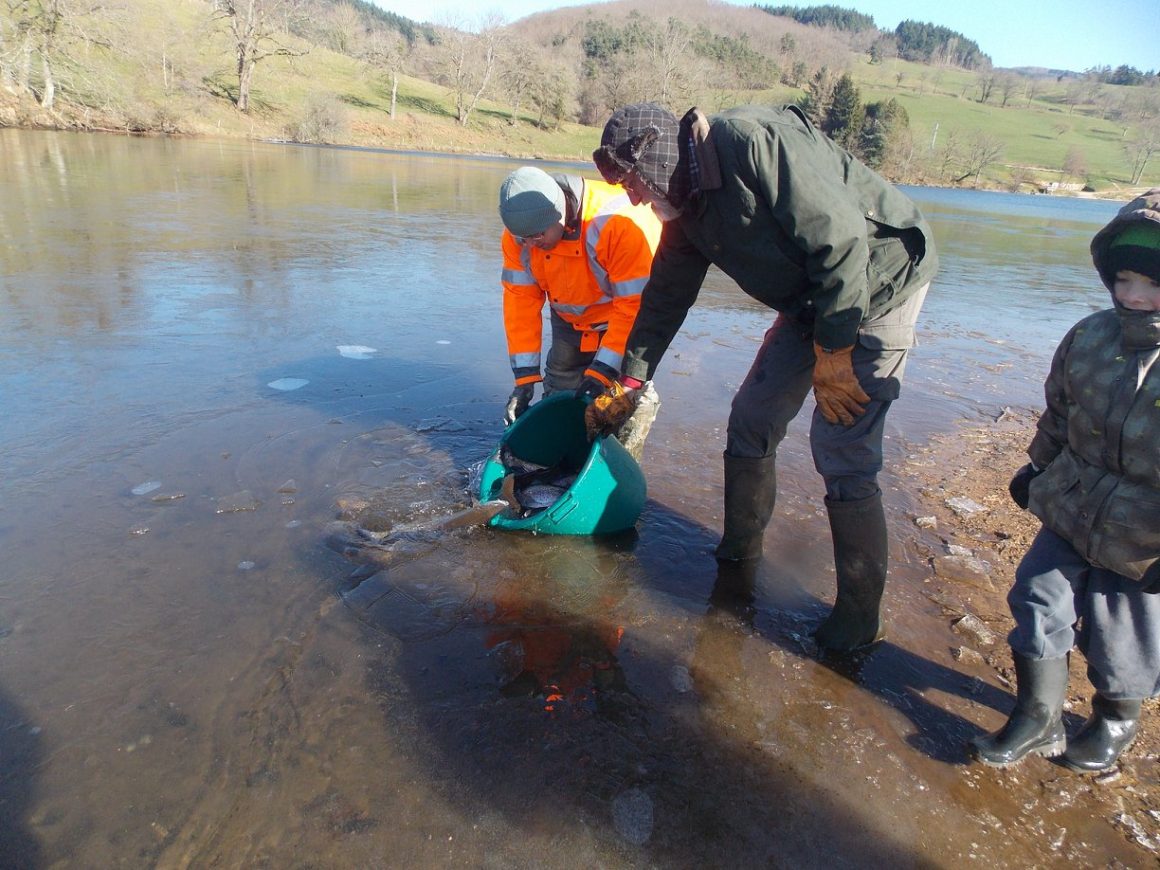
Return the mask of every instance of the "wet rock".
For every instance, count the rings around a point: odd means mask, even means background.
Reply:
[[[961,615],[967,613],[967,608],[964,602],[959,598],[940,590],[925,593],[927,598],[938,605],[949,613],[953,613]]]
[[[167,503],[183,499],[186,497],[184,492],[177,491],[172,493],[160,494],[151,497],[150,501],[154,503]]]
[[[986,660],[979,652],[969,647],[959,647],[952,650],[952,656],[955,660],[966,663],[980,665],[986,665]]]
[[[347,520],[351,520],[355,518],[359,512],[367,509],[370,505],[369,499],[359,496],[344,495],[338,497],[335,501],[335,505],[340,519]]]
[[[969,639],[978,645],[985,647],[994,646],[998,640],[995,634],[976,616],[969,613],[952,622],[952,630],[956,633]]]
[[[654,824],[653,804],[651,798],[640,788],[633,788],[619,794],[612,802],[612,815],[615,828],[622,837],[635,845],[644,845],[651,837]]]
[[[957,515],[961,517],[969,517],[982,512],[986,512],[988,508],[968,498],[960,496],[955,496],[946,500],[946,505]]]
[[[933,569],[938,576],[949,580],[977,587],[989,591],[994,591],[994,586],[989,577],[990,565],[972,556],[945,555],[933,557],[931,561]]]

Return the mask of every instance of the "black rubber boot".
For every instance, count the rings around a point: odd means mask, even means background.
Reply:
[[[735,561],[761,558],[764,531],[773,513],[776,496],[775,457],[749,458],[736,457],[724,453],[724,527],[722,539],[715,551],[717,559]]]
[[[1067,744],[1062,718],[1062,709],[1068,678],[1067,657],[1051,659],[1029,659],[1014,653],[1016,677],[1016,704],[1006,724],[996,733],[971,739],[972,755],[983,763],[995,767],[1004,767],[1017,763],[1030,753],[1053,758],[1063,752]]]
[[[1067,748],[1061,760],[1070,769],[1081,772],[1100,772],[1112,768],[1122,752],[1130,746],[1137,734],[1142,705],[1142,700],[1111,700],[1097,693],[1092,700],[1092,714],[1073,738],[1068,741]]]
[[[880,492],[866,498],[850,502],[826,499],[833,544],[837,589],[835,604],[827,619],[815,630],[813,636],[822,650],[834,652],[850,652],[881,639],[879,609],[887,572],[888,558],[887,531]]]
[[[755,559],[735,560],[718,559],[717,577],[709,598],[709,604],[713,607],[727,612],[747,622],[752,622],[755,611],[755,596],[756,576],[759,560]]]

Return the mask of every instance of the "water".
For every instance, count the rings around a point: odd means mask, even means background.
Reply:
[[[890,604],[903,639],[872,658],[861,675],[837,674],[814,661],[805,639],[832,595],[827,531],[801,419],[781,452],[781,498],[766,550],[776,553],[755,611],[742,619],[709,603],[720,510],[720,456],[730,395],[744,374],[770,317],[714,273],[657,378],[663,406],[644,456],[651,498],[636,532],[606,540],[548,538],[475,528],[406,536],[392,549],[342,552],[330,525],[341,517],[418,529],[469,505],[467,473],[497,441],[510,382],[499,312],[496,189],[512,162],[231,142],[156,140],[0,130],[0,547],[0,864],[15,866],[515,866],[930,863],[972,857],[1003,864],[1042,861],[1035,831],[1002,827],[1030,797],[961,767],[961,743],[972,727],[944,695],[1005,709],[1008,699],[924,651],[942,642],[943,627],[917,593],[924,566],[899,564]],[[914,189],[937,234],[944,269],[928,301],[904,399],[891,417],[891,460],[936,432],[1013,407],[1034,407],[1054,345],[1074,320],[1107,303],[1085,249],[1116,204]],[[1075,831],[1056,855],[1139,857],[1102,822],[1055,806],[1053,821]],[[886,481],[894,509],[913,496],[891,470]]]

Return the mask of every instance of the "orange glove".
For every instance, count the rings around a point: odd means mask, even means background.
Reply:
[[[620,381],[613,381],[612,385],[603,393],[597,396],[585,410],[585,423],[588,439],[592,440],[601,435],[616,433],[636,409],[636,391],[625,387]]]
[[[832,424],[852,425],[855,417],[863,415],[866,410],[865,405],[871,401],[858,382],[853,370],[852,357],[853,346],[834,350],[825,350],[815,340],[814,347],[816,359],[813,374],[814,392],[818,407],[825,419]]]

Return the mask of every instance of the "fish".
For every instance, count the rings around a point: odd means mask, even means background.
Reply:
[[[501,492],[504,499],[513,505],[517,517],[525,518],[550,507],[573,485],[577,476],[576,469],[567,467],[562,461],[552,466],[546,466],[524,460],[516,456],[507,445],[502,445],[499,457],[506,472]]]
[[[545,484],[534,484],[521,490],[517,497],[524,513],[549,508],[567,491],[568,487],[564,486]]]

